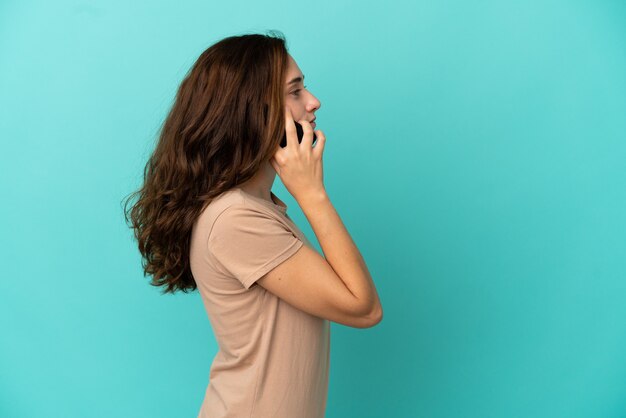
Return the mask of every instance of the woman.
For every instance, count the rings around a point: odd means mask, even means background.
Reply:
[[[140,197],[129,213],[144,262],[144,275],[153,275],[151,285],[164,287],[163,293],[199,289],[219,348],[211,365],[208,385],[198,417],[244,417],[301,418],[325,416],[328,382],[330,335],[329,321],[360,328],[375,326],[382,318],[382,307],[365,263],[329,199],[323,184],[322,155],[326,140],[322,130],[315,130],[316,141],[313,145],[314,115],[321,103],[304,86],[304,76],[287,50],[284,37],[278,32],[266,35],[252,34],[224,38],[202,53],[180,86],[174,104],[165,122],[156,148],[146,167]],[[298,203],[317,236],[325,257],[321,256],[287,214],[287,205],[270,190],[277,174]],[[305,135],[299,144],[294,121],[300,121]],[[279,146],[285,134],[286,147]]]

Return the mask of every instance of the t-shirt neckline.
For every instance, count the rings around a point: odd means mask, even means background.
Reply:
[[[264,206],[277,209],[284,213],[287,211],[287,205],[281,200],[270,190],[270,194],[273,202],[271,202],[253,195],[245,191],[239,187],[235,188],[242,193],[245,197],[264,205]]]

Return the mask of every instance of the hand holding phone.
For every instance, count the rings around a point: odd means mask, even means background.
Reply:
[[[324,133],[320,130],[314,132],[309,122],[303,120],[304,127],[293,119],[290,110],[286,106],[285,111],[285,124],[286,128],[284,142],[276,151],[270,162],[272,166],[289,192],[297,200],[299,204],[313,196],[317,197],[325,193],[323,181],[323,163],[322,158],[326,140]],[[296,136],[300,144],[304,139],[304,129],[307,133],[305,144],[312,144],[314,139],[318,139],[316,146],[295,146]],[[288,141],[290,146],[286,147]]]
[[[303,129],[301,124],[296,121],[294,121],[296,128],[298,138],[298,142],[301,144],[304,133]],[[287,144],[287,140],[286,131],[281,141],[280,146],[284,148]],[[315,144],[317,137],[314,130],[313,135],[313,139],[312,144]]]

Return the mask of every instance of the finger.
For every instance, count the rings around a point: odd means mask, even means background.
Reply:
[[[296,128],[293,117],[290,110],[288,106],[285,106],[285,129],[286,133],[287,141],[286,147],[296,147],[298,144],[298,140]]]
[[[313,131],[315,132],[317,139],[316,144],[313,148],[313,156],[322,158],[321,157],[325,148],[326,138],[324,134],[321,130],[317,130]]]
[[[313,129],[310,123],[310,122],[307,121],[303,119],[298,122],[302,125],[303,131],[303,136],[301,144],[306,148],[304,149],[308,149],[312,147],[313,137]]]

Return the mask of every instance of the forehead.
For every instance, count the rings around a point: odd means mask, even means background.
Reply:
[[[299,67],[296,62],[290,54],[288,56],[288,64],[286,74],[287,81],[294,77],[301,75],[301,71]]]

